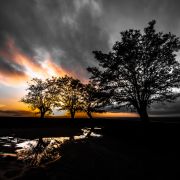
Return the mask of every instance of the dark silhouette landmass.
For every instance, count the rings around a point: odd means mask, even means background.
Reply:
[[[77,180],[86,179],[166,179],[177,179],[179,172],[179,168],[178,164],[180,159],[179,149],[180,125],[180,118],[176,117],[173,118],[159,117],[150,118],[151,122],[148,126],[139,119],[137,118],[102,118],[90,120],[91,119],[74,119],[73,121],[70,119],[54,119],[46,118],[42,120],[37,118],[13,118],[1,117],[1,121],[0,136],[12,136],[31,139],[42,137],[63,137],[81,134],[81,128],[92,126],[101,128],[100,132],[103,136],[100,138],[93,138],[91,137],[84,139],[69,141],[61,146],[60,150],[62,157],[58,160],[47,165],[36,167],[29,167],[18,161],[14,157],[1,158],[0,165],[0,174],[7,178],[16,177],[16,180],[25,179],[79,179]],[[4,170],[6,170],[6,174],[3,174]],[[22,171],[25,166],[26,168]]]

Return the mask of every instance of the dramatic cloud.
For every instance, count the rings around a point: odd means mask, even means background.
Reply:
[[[25,80],[29,80],[29,79],[34,77],[43,78],[47,78],[53,76],[63,76],[66,74],[71,75],[73,74],[69,72],[64,70],[56,64],[52,60],[50,55],[46,52],[40,54],[37,50],[37,56],[33,58],[31,58],[27,55],[20,51],[20,49],[16,48],[13,40],[8,40],[5,49],[1,50],[0,53],[1,62],[0,62],[2,66],[1,67],[0,77],[1,83],[13,85],[13,84],[18,85],[20,82],[24,84]],[[43,59],[43,62],[39,61],[39,59]]]
[[[101,6],[98,1],[92,0],[79,1],[77,0],[73,1],[67,0],[35,0],[31,1],[17,0],[13,1],[7,0],[2,2],[0,8],[0,46],[2,50],[5,46],[7,51],[1,51],[0,56],[7,60],[6,61],[12,60],[15,64],[20,65],[26,69],[27,67],[36,73],[41,68],[50,64],[49,61],[46,65],[47,60],[44,54],[48,54],[51,58],[51,65],[54,67],[60,67],[62,71],[66,71],[71,72],[71,74],[83,80],[87,80],[87,74],[86,69],[88,65],[93,65],[94,62],[91,51],[95,49],[101,49],[108,50],[108,35],[103,30],[100,25],[101,10]],[[17,70],[14,65],[12,66],[9,72]],[[12,47],[12,42],[8,41],[13,41],[16,47]],[[11,69],[14,67],[14,70]]]
[[[135,28],[142,29],[151,19],[157,19],[159,29],[165,31],[171,31],[175,33],[179,33],[179,20],[180,12],[178,8],[179,1],[174,1],[162,0],[158,1],[136,0],[122,0],[118,1],[114,0],[110,1],[106,0],[103,1],[91,0],[34,0],[30,1],[18,0],[13,1],[9,0],[2,0],[0,8],[0,57],[4,59],[3,62],[7,64],[5,67],[9,68],[9,75],[12,72],[26,76],[35,71],[36,75],[42,73],[40,69],[47,63],[47,54],[55,66],[60,68],[65,73],[70,71],[72,75],[85,81],[87,80],[88,76],[86,69],[87,66],[95,65],[96,63],[91,52],[94,50],[108,51],[113,42],[120,38],[119,33],[122,30],[130,28]],[[11,62],[13,58],[13,62],[8,66],[10,60]],[[14,42],[14,46],[12,50],[12,42]],[[27,67],[31,70],[27,73]],[[53,74],[61,75],[61,73],[53,73]],[[7,49],[2,52],[2,51],[5,47]],[[13,52],[13,57],[11,57]]]
[[[27,78],[26,74],[24,74],[24,72],[20,70],[22,68],[16,64],[12,63],[9,62],[0,57],[0,82],[8,85],[10,84],[11,85],[16,85],[20,82],[25,81]]]

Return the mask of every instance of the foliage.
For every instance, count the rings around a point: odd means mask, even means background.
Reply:
[[[173,90],[179,87],[180,77],[180,65],[177,61],[175,52],[179,51],[180,45],[179,38],[170,33],[155,32],[155,21],[151,21],[145,29],[144,27],[144,33],[141,33],[140,30],[134,30],[132,29],[121,32],[121,41],[117,41],[109,53],[103,53],[100,51],[93,51],[95,57],[99,63],[100,68],[94,67],[88,68],[88,71],[92,73],[91,80],[111,95],[111,103],[117,102],[120,106],[132,107],[136,109],[142,119],[146,121],[148,120],[147,108],[154,102],[173,101],[180,95]]]
[[[83,91],[83,86],[81,82],[77,79],[75,79],[66,75],[65,77],[61,77],[57,78],[56,85],[57,83],[58,89],[58,101],[56,104],[57,107],[59,107],[59,110],[67,110],[70,114],[72,119],[73,118],[74,118],[76,112],[81,110],[81,106],[82,102],[81,94]]]
[[[21,99],[21,102],[23,102],[29,105],[29,107],[33,110],[38,110],[38,113],[40,113],[42,119],[46,113],[52,113],[52,108],[53,110],[55,99],[56,101],[56,97],[55,88],[54,90],[52,85],[53,81],[53,77],[52,80],[48,79],[47,79],[44,81],[40,79],[34,77],[28,85],[27,91],[28,91],[27,95]]]
[[[95,112],[103,112],[105,111],[101,108],[103,108],[107,100],[107,94],[103,93],[96,87],[91,83],[84,85],[84,87],[82,95],[82,111],[86,112],[89,118],[92,118],[92,113]]]

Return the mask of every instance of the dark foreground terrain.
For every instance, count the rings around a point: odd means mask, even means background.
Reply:
[[[71,179],[84,180],[89,179],[93,180],[106,179],[110,180],[113,179],[146,179],[144,180],[153,179],[179,179],[180,169],[180,129],[179,118],[151,118],[151,123],[148,125],[143,124],[138,118],[95,119],[91,121],[87,119],[76,119],[72,121],[71,119],[48,119],[42,120],[31,118],[1,118],[0,137],[15,137],[29,139],[37,139],[40,137],[70,137],[82,134],[81,129],[85,127],[94,127],[102,128],[97,131],[103,136],[101,137],[92,137],[68,141],[61,145],[58,150],[61,156],[58,160],[47,163],[42,163],[38,166],[33,166],[33,165],[21,160],[17,160],[14,146],[9,150],[1,140],[0,149],[1,154],[0,159],[0,179],[14,179],[18,180],[27,179]],[[8,153],[13,155],[11,156],[3,156],[3,155],[7,149]],[[53,150],[50,155],[53,156]]]

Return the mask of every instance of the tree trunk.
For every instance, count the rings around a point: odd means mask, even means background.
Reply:
[[[145,124],[149,123],[149,118],[146,107],[144,108],[145,107],[141,108],[140,108],[138,112],[139,112],[140,117],[144,123],[147,123]]]
[[[87,112],[88,117],[91,119],[92,119],[92,117],[91,112]]]
[[[72,109],[70,112],[72,120],[73,118],[74,120],[75,115],[75,111],[74,113]]]
[[[34,150],[35,150],[35,152],[39,153],[43,151],[46,146],[46,143],[44,142],[42,137],[39,137],[38,142]]]
[[[42,137],[39,137],[38,143],[37,146],[45,146],[45,144]]]
[[[86,137],[90,137],[90,136],[94,129],[94,124],[93,126],[92,122],[90,122],[90,131],[87,133]],[[88,117],[92,120],[93,118],[91,114],[91,112],[87,112]]]
[[[39,118],[43,119],[45,115],[45,112],[41,111],[41,117]]]
[[[74,120],[75,116],[75,111],[71,110],[70,111],[71,119]],[[74,136],[70,136],[70,139],[68,140],[73,141],[74,140]]]

